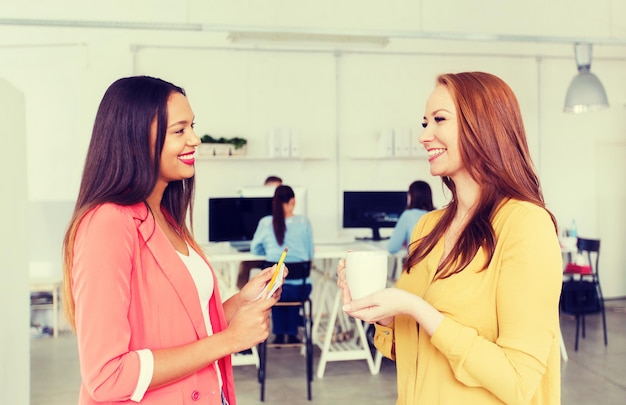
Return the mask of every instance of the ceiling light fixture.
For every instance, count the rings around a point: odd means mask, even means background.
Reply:
[[[571,82],[567,91],[564,108],[564,112],[573,113],[581,113],[598,110],[609,106],[607,96],[604,87],[596,75],[590,72],[592,53],[592,45],[587,43],[576,43],[574,46],[578,73]]]

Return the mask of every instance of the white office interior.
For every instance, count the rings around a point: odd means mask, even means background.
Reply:
[[[625,297],[626,185],[626,4],[619,0],[577,1],[565,0],[512,2],[497,0],[474,1],[426,0],[284,2],[136,0],[95,3],[73,0],[55,2],[37,1],[0,3],[0,124],[4,152],[0,164],[4,175],[1,211],[3,234],[0,322],[0,403],[29,403],[29,271],[60,274],[62,236],[76,196],[96,108],[106,88],[117,78],[142,74],[160,77],[185,88],[196,117],[197,135],[240,136],[249,140],[245,157],[200,157],[196,163],[195,235],[200,242],[207,242],[207,200],[215,196],[235,196],[242,187],[258,187],[268,175],[280,175],[285,183],[306,190],[306,213],[313,225],[315,241],[328,242],[351,239],[367,230],[342,229],[343,190],[405,190],[414,179],[430,182],[438,208],[448,201],[439,179],[430,177],[427,160],[420,151],[389,153],[380,145],[390,132],[419,136],[425,102],[438,73],[481,70],[503,77],[518,96],[533,158],[540,176],[547,205],[564,229],[575,219],[580,236],[602,239],[602,286],[606,298]],[[592,43],[592,69],[605,87],[610,107],[580,115],[562,112],[567,87],[577,72],[574,43]],[[271,135],[279,130],[297,134],[298,151],[291,156],[272,156],[268,149]]]

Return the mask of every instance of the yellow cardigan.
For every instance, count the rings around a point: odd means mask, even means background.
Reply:
[[[533,204],[510,199],[499,209],[492,223],[497,240],[494,256],[487,269],[480,271],[485,257],[482,247],[468,267],[461,272],[445,279],[432,281],[443,251],[443,238],[425,260],[412,267],[410,273],[403,272],[395,286],[424,298],[446,317],[431,337],[410,317],[398,314],[390,328],[377,325],[376,348],[397,363],[398,404],[560,404],[560,332],[558,306],[562,280],[562,259],[557,235],[547,211]],[[431,231],[442,215],[442,211],[434,211],[422,217],[413,232],[412,241]]]

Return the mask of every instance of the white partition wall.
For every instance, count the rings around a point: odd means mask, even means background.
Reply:
[[[599,164],[598,174],[600,178],[604,178],[608,181],[597,182],[595,190],[594,185],[588,184],[591,193],[597,193],[599,203],[598,207],[599,227],[603,232],[598,235],[579,234],[582,237],[597,237],[601,239],[599,270],[601,284],[604,295],[609,297],[624,295],[623,288],[626,284],[626,250],[623,245],[626,240],[626,195],[626,187],[618,187],[619,182],[624,182],[623,177],[626,172],[626,141],[620,142],[607,142],[598,145],[597,152]]]
[[[24,98],[23,94],[9,82],[0,77],[0,132],[5,140],[11,140],[4,145],[7,152],[0,161],[0,170],[3,174],[3,196],[0,200],[1,247],[0,252],[0,294],[2,304],[0,306],[0,371],[0,404],[28,404],[30,400],[29,388],[30,384],[30,353],[28,267],[28,254],[27,231],[28,218],[27,205],[26,136]]]

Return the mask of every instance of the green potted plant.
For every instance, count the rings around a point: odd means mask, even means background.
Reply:
[[[201,138],[200,150],[202,155],[217,156],[245,155],[246,151],[247,139],[239,137],[228,138],[222,137],[216,138],[208,134],[204,134]]]

